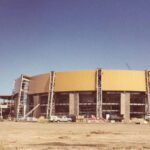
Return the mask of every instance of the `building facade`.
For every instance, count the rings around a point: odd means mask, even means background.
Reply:
[[[83,115],[86,117],[90,117],[92,115],[96,116],[97,118],[106,117],[106,114],[110,114],[123,115],[125,119],[129,119],[135,117],[141,118],[150,113],[149,102],[149,84],[150,76],[149,71],[120,70],[97,69],[97,70],[70,71],[62,72],[57,72],[51,71],[48,73],[43,74],[34,76],[21,75],[15,82],[13,93],[13,98],[15,101],[15,113],[17,118],[30,116],[37,117],[43,116],[48,117],[51,115]]]

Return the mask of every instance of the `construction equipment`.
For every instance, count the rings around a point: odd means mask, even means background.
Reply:
[[[65,116],[58,117],[60,116],[53,116],[51,115],[49,119],[49,122],[71,122],[73,120],[69,117]]]
[[[98,118],[102,118],[102,73],[101,69],[97,69],[96,74],[96,80],[97,78],[96,85],[96,117]]]
[[[47,111],[47,116],[46,114],[47,118],[51,118],[50,117],[52,114],[54,110],[54,92],[55,78],[55,72],[53,71],[51,71],[49,77],[49,89],[48,96]]]

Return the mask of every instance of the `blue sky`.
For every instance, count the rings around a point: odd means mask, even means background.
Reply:
[[[48,72],[51,70],[61,71],[66,70],[94,69],[98,67],[104,68],[121,69],[128,69],[125,63],[128,63],[132,69],[150,69],[150,8],[150,0],[0,0],[0,94],[10,94],[13,86],[13,81],[22,73],[33,75]]]

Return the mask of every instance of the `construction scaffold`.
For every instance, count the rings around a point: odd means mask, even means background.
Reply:
[[[97,78],[96,83],[96,117],[98,118],[102,118],[102,73],[101,69],[97,69],[96,74],[96,80]]]
[[[54,92],[55,78],[55,72],[53,71],[51,71],[49,77],[49,86],[48,99],[47,108],[47,112],[46,117],[49,118],[52,114],[54,110]]]

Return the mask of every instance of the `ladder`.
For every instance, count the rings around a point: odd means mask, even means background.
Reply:
[[[23,80],[23,75],[21,75],[20,87],[17,100],[17,107],[16,118],[17,122],[21,116],[22,117],[23,106],[23,102],[21,100],[22,84]]]
[[[102,73],[101,69],[97,69],[96,72],[96,117],[98,118],[102,118]]]
[[[52,114],[54,110],[54,92],[55,78],[55,72],[53,71],[51,71],[49,77],[49,85],[48,98],[47,109],[47,113],[46,117],[49,118]]]
[[[147,103],[146,114],[150,114],[150,71],[145,70],[147,71],[145,71],[146,75],[146,80],[147,94]]]
[[[20,118],[22,119],[26,119],[25,118],[27,107],[27,102],[28,92],[29,80],[26,79],[26,77],[25,79],[23,75],[21,75],[20,82],[20,87],[17,100],[17,110],[16,115],[16,119],[18,122]],[[25,88],[23,88],[23,83],[25,87],[26,84],[27,89]]]

